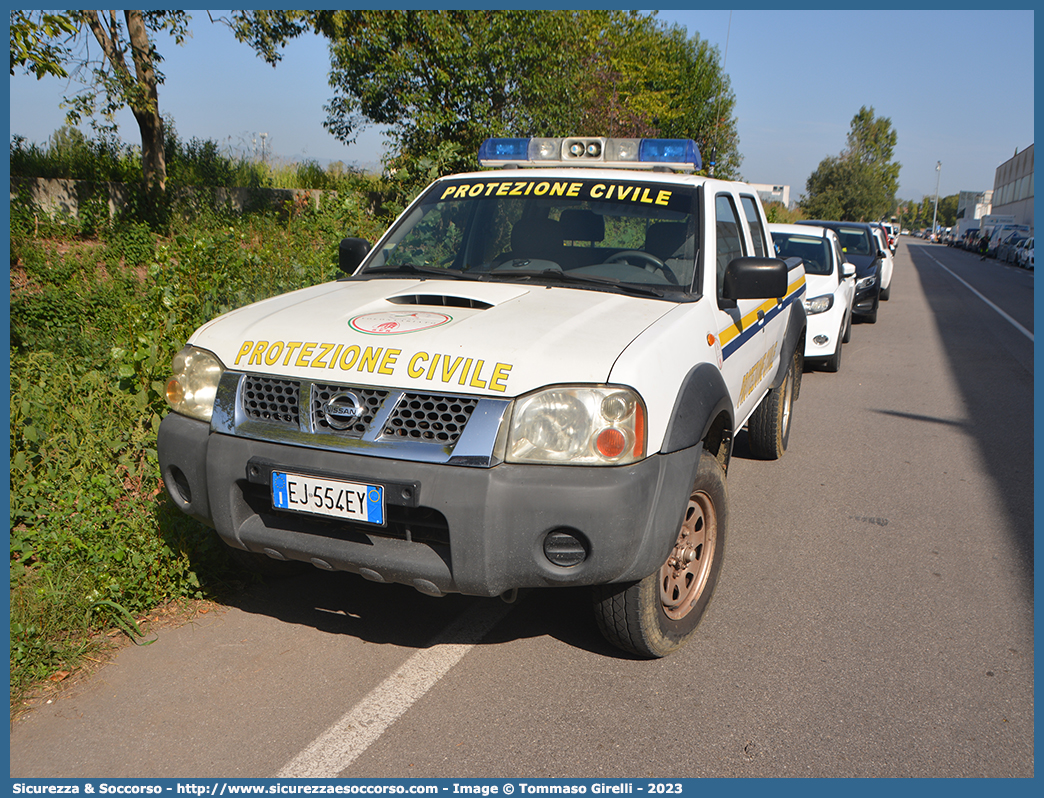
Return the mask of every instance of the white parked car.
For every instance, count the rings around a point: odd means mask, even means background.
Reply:
[[[1017,264],[1022,267],[1030,270],[1034,270],[1034,238],[1030,237],[1018,251],[1017,256]]]
[[[840,368],[842,345],[850,340],[855,286],[856,266],[845,259],[838,235],[832,229],[805,225],[769,224],[769,230],[777,256],[784,259],[798,257],[803,259],[806,277],[806,299],[807,329],[804,354],[806,361],[822,361],[827,371],[836,372]]]
[[[887,236],[883,230],[879,227],[873,227],[874,235],[880,250],[883,254],[881,269],[881,284],[880,301],[887,301],[890,297],[890,290],[894,264],[892,253],[887,241]]]

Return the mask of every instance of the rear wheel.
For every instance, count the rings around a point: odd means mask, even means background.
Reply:
[[[693,486],[674,546],[663,565],[654,573],[637,582],[595,586],[594,591],[594,608],[598,627],[607,640],[615,646],[643,657],[654,658],[663,657],[684,645],[693,634],[709,603],[721,569],[728,518],[728,502],[725,476],[719,461],[704,450],[701,456]]]
[[[747,425],[749,446],[756,458],[773,460],[780,458],[788,445],[794,388],[794,367],[792,361],[782,383],[776,388],[770,390],[750,417]]]
[[[853,315],[849,314],[846,323],[842,339],[842,343],[849,343],[851,339],[852,320],[852,316]]]

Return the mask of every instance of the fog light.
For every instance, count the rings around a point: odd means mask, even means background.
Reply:
[[[169,473],[170,479],[178,496],[185,504],[191,504],[192,498],[191,489],[187,478],[183,471],[176,466],[171,466]]]
[[[586,559],[587,553],[585,546],[572,532],[560,529],[551,532],[545,537],[543,545],[544,554],[551,563],[560,567],[573,567],[580,564]]]
[[[825,344],[829,341],[829,337],[824,335],[816,335],[813,339],[814,343],[821,346]]]

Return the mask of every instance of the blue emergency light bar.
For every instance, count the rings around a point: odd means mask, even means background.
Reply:
[[[664,168],[690,172],[698,170],[702,167],[702,159],[696,144],[692,139],[653,139],[582,137],[564,138],[488,138],[481,145],[478,155],[480,166],[501,166],[532,167],[562,165],[586,167],[645,169]]]

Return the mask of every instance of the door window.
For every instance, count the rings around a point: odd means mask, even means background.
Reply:
[[[745,255],[743,238],[738,215],[735,208],[732,197],[726,194],[719,194],[715,199],[716,244],[716,285],[718,300],[722,297],[724,276],[727,265],[734,259]]]

